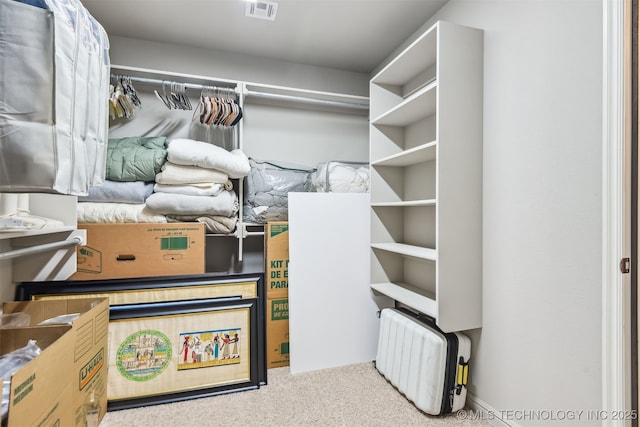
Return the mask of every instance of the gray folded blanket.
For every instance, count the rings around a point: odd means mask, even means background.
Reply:
[[[133,204],[144,203],[147,198],[152,194],[154,185],[153,182],[136,181],[124,182],[105,180],[101,186],[95,186],[89,187],[88,196],[79,196],[77,201],[84,202],[101,202],[124,203],[129,203]]]

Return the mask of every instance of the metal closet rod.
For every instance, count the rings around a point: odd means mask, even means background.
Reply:
[[[6,252],[0,253],[0,261],[38,253],[72,246],[76,246],[83,243],[83,239],[78,236],[74,236],[67,240],[52,243],[42,244],[24,248],[12,250]]]
[[[286,101],[345,108],[361,110],[365,111],[369,109],[368,104],[364,104],[344,101],[340,101],[306,97],[254,91],[246,91],[243,95],[259,98]],[[165,83],[171,83],[175,81],[137,77],[133,77],[121,74],[112,74],[111,77],[115,79],[121,77],[129,78],[130,82],[154,85],[161,85]],[[216,86],[187,83],[179,83],[186,88],[191,89],[201,90],[205,88],[218,87]],[[237,88],[231,88],[225,87],[236,92],[238,93]]]
[[[366,111],[370,108],[367,104],[354,103],[350,102],[321,99],[279,94],[251,91],[247,91],[246,96],[254,96],[260,98],[288,101],[311,104],[347,108]]]
[[[160,85],[168,83],[178,83],[173,80],[166,80],[137,77],[128,76],[123,74],[112,74],[110,78],[116,79],[121,77],[129,79],[132,83],[138,83],[154,85]],[[207,88],[219,88],[229,89],[237,92],[236,88],[232,87],[224,86],[220,87],[212,85],[207,85],[188,83],[179,83],[182,85],[186,88],[190,89],[194,89],[201,90]]]

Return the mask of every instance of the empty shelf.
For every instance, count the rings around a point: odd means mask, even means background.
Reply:
[[[434,160],[436,159],[436,141],[427,143],[378,160],[372,162],[372,166],[398,166],[403,167]]]
[[[371,203],[371,207],[411,207],[432,206],[436,206],[436,199],[425,199],[423,200],[402,201],[394,202],[375,202]]]
[[[420,119],[428,117],[436,113],[436,106],[437,82],[434,82],[426,86],[389,111],[378,118],[372,121],[372,125],[388,125],[402,127],[416,122]]]
[[[433,317],[437,317],[437,304],[434,296],[429,292],[404,283],[388,283],[379,283],[371,284],[371,288],[387,296],[420,312]]]
[[[371,246],[373,248],[395,253],[420,259],[436,261],[437,257],[437,253],[435,249],[399,243],[372,243]]]

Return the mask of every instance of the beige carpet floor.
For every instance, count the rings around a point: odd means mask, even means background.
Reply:
[[[267,384],[258,389],[172,403],[108,412],[99,427],[137,427],[182,426],[186,427],[267,426],[289,427],[314,426],[382,427],[397,426],[465,426],[483,427],[490,425],[482,421],[463,420],[464,416],[454,413],[443,416],[430,416],[420,411],[381,376],[371,362],[296,374],[291,374],[288,367],[268,369]]]

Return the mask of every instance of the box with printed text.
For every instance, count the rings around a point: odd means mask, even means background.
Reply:
[[[267,308],[266,312],[267,316],[266,338],[267,356],[267,368],[274,368],[288,366],[290,362],[289,339],[289,307],[288,298],[269,298],[267,301]]]
[[[289,344],[288,289],[289,281],[288,277],[289,255],[289,226],[287,221],[280,221],[276,222],[268,222],[265,226],[265,280],[267,304],[266,315],[266,324],[267,368],[273,368],[289,365]]]
[[[288,276],[289,254],[289,226],[287,221],[280,221],[278,222],[268,222],[265,227],[265,274],[266,292],[267,298],[288,298]]]
[[[77,248],[77,272],[71,276],[69,280],[91,280],[198,274],[205,273],[205,233],[204,224],[193,222],[189,223],[134,223],[112,224],[79,224],[77,228],[87,230],[87,244]]]
[[[107,405],[107,372],[109,305],[108,298],[80,298],[40,301],[5,302],[2,307],[4,315],[20,313],[28,316],[29,326],[0,329],[0,350],[3,355],[26,346],[33,339],[42,352],[10,377],[10,397],[8,409],[8,426],[52,425],[82,427],[92,425],[97,426],[106,413]]]

